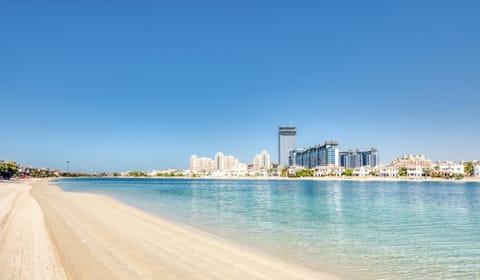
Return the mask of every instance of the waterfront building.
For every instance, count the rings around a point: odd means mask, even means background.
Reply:
[[[370,176],[371,172],[375,172],[377,168],[371,167],[367,165],[368,166],[364,166],[358,167],[353,168],[353,172],[352,175],[355,176],[361,177]]]
[[[258,154],[254,157],[252,166],[254,170],[266,170],[270,169],[272,165],[271,166],[270,155],[265,151],[263,151],[259,154]]]
[[[242,163],[234,157],[230,155],[225,156],[222,152],[218,152],[213,160],[209,158],[203,157],[197,157],[196,155],[192,155],[190,159],[190,173],[210,173],[215,172],[218,176],[223,176],[223,174],[236,174],[248,171],[247,170],[247,165]]]
[[[379,169],[379,176],[382,177],[398,177],[398,172],[400,168],[392,165],[386,165],[384,166],[380,166]]]
[[[429,168],[432,166],[432,162],[429,158],[428,160],[424,155],[414,155],[410,154],[408,155],[404,155],[394,160],[391,164],[398,167],[405,167],[405,168],[413,166],[420,166],[425,168]]]
[[[196,155],[192,155],[190,159],[190,171],[193,173],[197,173],[210,172],[216,170],[217,166],[215,160],[209,159],[211,158],[201,157],[197,157]]]
[[[475,164],[474,167],[473,176],[476,177],[480,177],[480,164]]]
[[[374,167],[378,165],[379,161],[378,152],[374,147],[369,150],[365,151],[361,151],[358,149],[354,151],[350,150],[339,153],[339,157],[340,165],[348,169],[353,169],[358,167],[367,166]]]
[[[432,172],[438,175],[443,175],[441,176],[448,177],[454,175],[465,175],[464,164],[460,163],[455,163],[450,161],[446,161],[444,162],[438,162],[434,165],[432,167]]]
[[[343,166],[335,165],[328,165],[326,166],[316,166],[314,169],[314,176],[341,176],[344,171],[346,170]]]
[[[289,158],[290,165],[299,165],[309,169],[319,166],[339,165],[339,156],[338,143],[333,141],[328,141],[323,144],[318,144],[313,147],[292,150],[290,153],[290,160]]]
[[[290,152],[296,148],[296,127],[292,126],[280,126],[278,134],[278,162],[280,166],[289,166],[289,158]]]

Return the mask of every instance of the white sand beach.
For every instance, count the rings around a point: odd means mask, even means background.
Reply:
[[[47,180],[15,182],[0,182],[0,263],[1,279],[339,279],[335,275],[308,269],[197,230],[171,222],[160,217],[154,216],[104,196],[94,194],[74,193],[65,192]]]

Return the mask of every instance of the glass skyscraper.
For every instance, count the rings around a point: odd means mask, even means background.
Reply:
[[[278,136],[278,163],[282,166],[289,166],[289,160],[290,152],[296,148],[296,127],[292,126],[280,126]]]
[[[379,160],[378,151],[374,148],[366,151],[355,150],[355,151],[350,150],[345,152],[340,152],[340,165],[348,169],[352,169],[358,167],[367,166],[374,167],[379,164]]]
[[[319,166],[338,165],[339,163],[338,143],[333,141],[328,141],[323,144],[318,144],[313,147],[304,148],[295,150],[290,153],[290,161],[291,165],[298,165],[302,166],[306,168],[313,168]]]

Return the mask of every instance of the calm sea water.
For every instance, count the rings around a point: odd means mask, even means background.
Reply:
[[[58,181],[61,188],[67,191],[89,192],[105,194],[147,211],[166,217],[178,223],[189,225],[263,250],[267,252],[315,269],[339,272],[344,276],[361,279],[480,279],[480,184],[460,182],[443,183],[423,182],[365,182],[343,181],[281,181],[247,180],[119,179],[63,179]]]

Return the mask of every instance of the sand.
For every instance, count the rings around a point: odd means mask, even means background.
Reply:
[[[66,279],[61,263],[56,254],[45,226],[43,213],[36,200],[32,198],[29,193],[31,186],[27,183],[2,183],[0,185],[0,279]]]
[[[160,217],[149,214],[105,196],[81,193],[67,193],[45,179],[29,183],[0,183],[0,279],[197,279],[339,279],[334,275],[324,272],[314,271],[192,228],[174,223]]]

